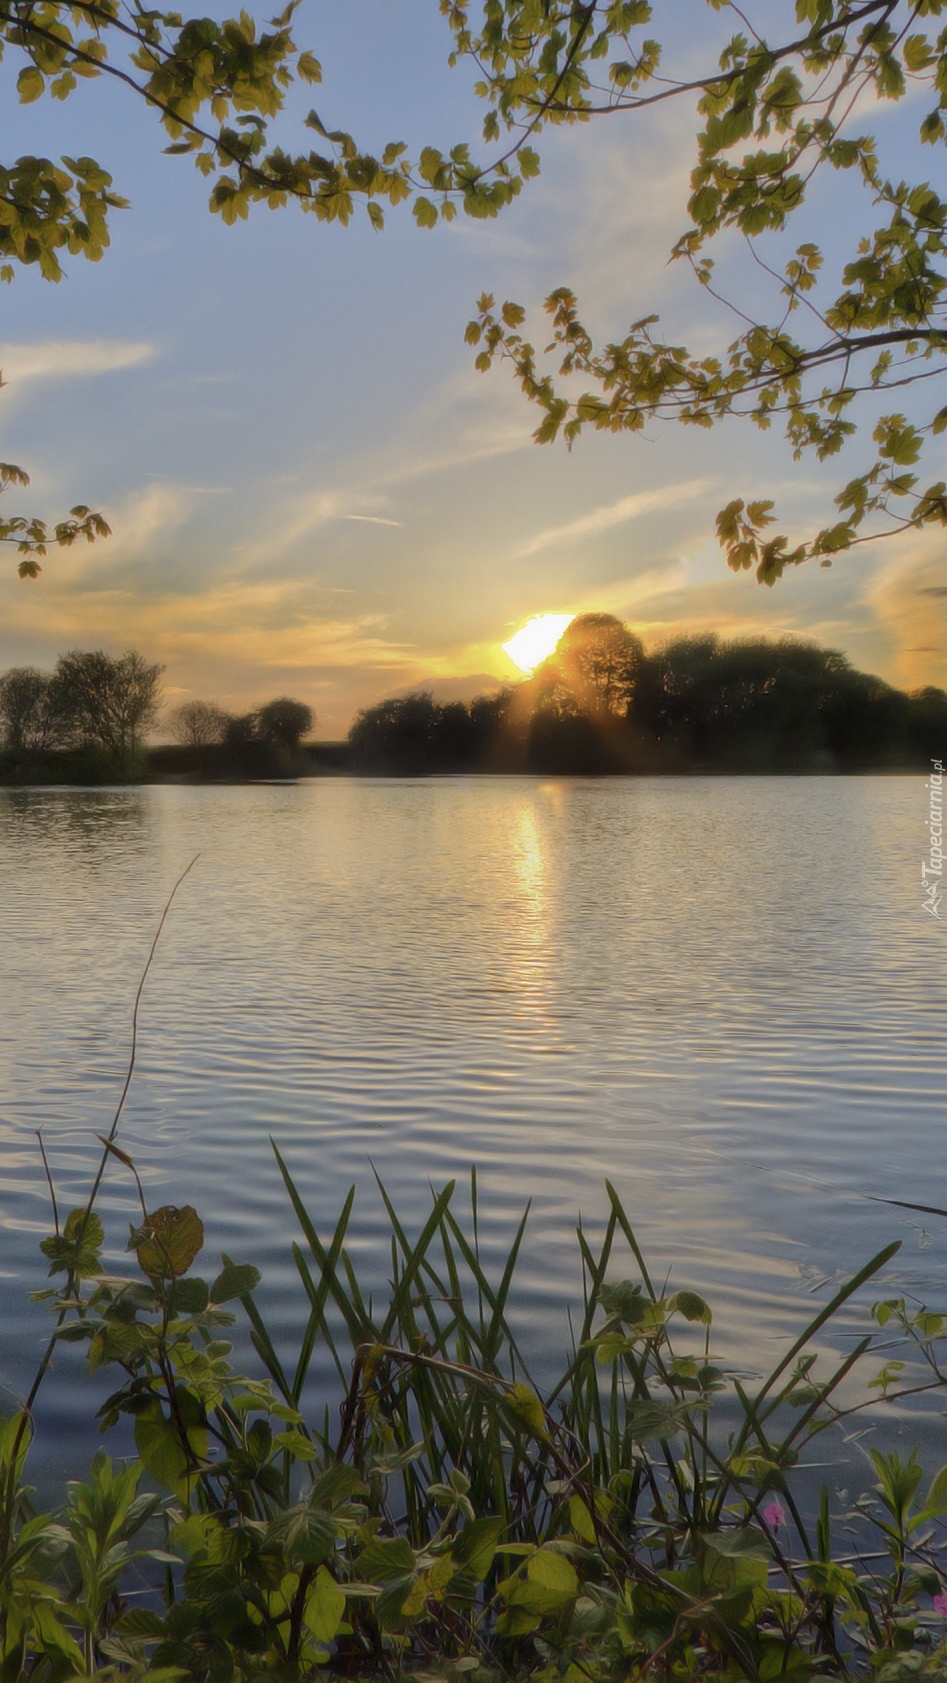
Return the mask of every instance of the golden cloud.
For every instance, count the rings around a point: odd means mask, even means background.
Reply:
[[[945,583],[944,542],[941,534],[922,539],[917,546],[893,560],[878,573],[866,592],[866,599],[892,642],[892,668],[895,682],[908,690],[933,685],[947,688],[947,587]]]

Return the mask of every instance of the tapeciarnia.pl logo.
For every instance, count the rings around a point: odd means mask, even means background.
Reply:
[[[923,893],[923,909],[935,917],[940,918],[940,905],[942,897],[943,855],[943,761],[935,758],[932,762],[932,769],[927,785],[930,797],[928,859],[921,865],[921,877]]]

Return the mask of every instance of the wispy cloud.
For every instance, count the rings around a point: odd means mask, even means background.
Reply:
[[[360,514],[343,513],[335,517],[341,520],[393,527],[401,527],[405,524],[401,521],[385,517]]]
[[[497,426],[486,421],[474,427],[459,427],[457,442],[447,448],[421,444],[413,450],[402,442],[388,466],[367,474],[359,462],[352,462],[343,486],[306,492],[291,503],[284,525],[244,551],[243,560],[248,565],[283,555],[328,523],[343,520],[402,527],[405,522],[388,516],[353,510],[360,502],[365,510],[389,506],[391,493],[411,484],[447,474],[533,446],[530,434],[525,427]]]
[[[94,340],[76,340],[48,341],[33,343],[0,343],[0,364],[5,379],[20,381],[43,378],[88,377],[135,366],[149,360],[158,354],[158,346],[148,341]]]
[[[312,701],[330,691],[330,708],[319,707],[323,728],[344,730],[354,710],[374,694],[417,683],[426,670],[412,644],[391,638],[384,615],[346,611],[336,616],[318,588],[295,580],[213,582],[195,594],[174,587],[145,593],[131,584],[90,576],[79,589],[52,568],[43,583],[42,617],[37,619],[36,592],[12,585],[5,591],[0,636],[0,665],[30,663],[48,669],[66,646],[103,647],[114,653],[136,646],[164,665],[166,693],[172,698],[185,696],[211,697],[238,711],[283,691]],[[143,512],[142,535],[158,512],[153,506]]]
[[[549,547],[584,537],[593,536],[608,529],[631,521],[645,514],[674,507],[680,502],[692,500],[710,490],[712,482],[705,479],[698,479],[629,495],[613,503],[601,506],[569,522],[543,530],[517,548],[513,558],[523,559],[539,553]]]

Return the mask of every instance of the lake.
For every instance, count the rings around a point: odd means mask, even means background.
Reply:
[[[892,1237],[903,1240],[901,1254],[832,1335],[843,1348],[873,1298],[909,1292],[933,1306],[947,1305],[947,1221],[873,1200],[947,1204],[944,1163],[947,991],[945,928],[923,910],[919,873],[927,841],[924,777],[546,780],[532,778],[328,779],[295,785],[0,791],[3,992],[0,1259],[5,1294],[1,1377],[9,1400],[27,1389],[47,1321],[26,1294],[45,1283],[37,1245],[52,1223],[35,1131],[41,1127],[62,1210],[83,1197],[124,1079],[134,993],[164,900],[190,858],[201,855],[173,905],[143,996],[137,1069],[118,1138],[140,1168],[149,1204],[193,1202],[203,1214],[213,1263],[222,1248],[264,1269],[262,1298],[287,1344],[304,1317],[289,1248],[296,1229],[268,1142],[282,1149],[318,1224],[330,1224],[350,1183],[358,1188],[352,1247],[367,1278],[383,1286],[387,1267],[373,1167],[411,1225],[420,1223],[433,1187],[478,1165],[485,1251],[499,1255],[527,1198],[534,1201],[517,1301],[537,1365],[567,1338],[562,1305],[576,1299],[575,1220],[602,1221],[607,1176],[621,1193],[654,1271],[706,1293],[715,1308],[715,1346],[724,1357],[758,1371],[848,1274]],[[47,1456],[75,1462],[78,1355],[65,1351],[41,1398]],[[100,1202],[119,1258],[136,1201],[118,1164]],[[888,1412],[888,1431],[916,1430],[902,1409]]]

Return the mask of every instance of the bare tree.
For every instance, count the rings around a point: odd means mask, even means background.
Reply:
[[[196,748],[205,748],[221,742],[228,722],[228,714],[214,702],[193,700],[178,704],[166,714],[165,723],[175,741],[187,747]]]

